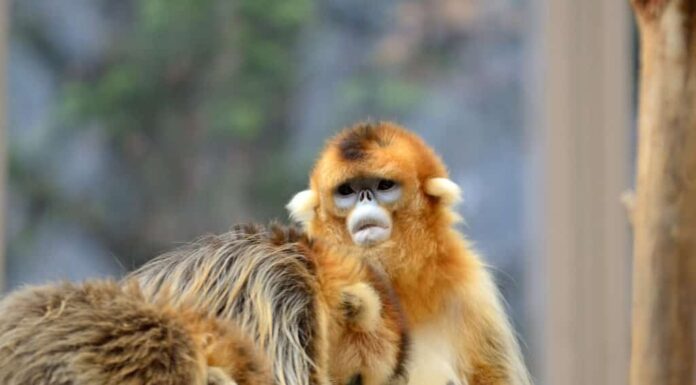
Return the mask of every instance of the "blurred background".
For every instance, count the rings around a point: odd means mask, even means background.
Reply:
[[[421,134],[441,154],[464,193],[462,228],[492,267],[522,339],[527,360],[539,384],[625,384],[628,338],[629,247],[628,228],[618,197],[631,183],[635,43],[627,4],[620,2],[553,0],[137,0],[18,0],[2,2],[5,131],[0,151],[6,173],[0,198],[4,197],[4,290],[52,280],[121,275],[160,253],[206,233],[224,232],[237,222],[286,219],[284,204],[306,185],[309,168],[325,140],[341,128],[363,120],[393,120]]]

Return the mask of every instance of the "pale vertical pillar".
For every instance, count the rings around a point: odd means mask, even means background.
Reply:
[[[631,142],[631,45],[630,10],[626,1],[588,0],[537,0],[535,9],[537,22],[533,35],[534,62],[530,98],[529,141],[534,160],[529,198],[534,245],[532,252],[534,262],[528,277],[537,311],[529,316],[536,342],[532,342],[533,367],[539,385],[614,385],[627,383],[629,356],[630,257],[629,226],[619,197],[630,184]]]

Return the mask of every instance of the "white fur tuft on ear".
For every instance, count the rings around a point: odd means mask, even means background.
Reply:
[[[301,223],[301,224],[305,225],[314,218],[314,209],[319,205],[319,198],[317,193],[312,190],[305,190],[296,194],[286,206],[289,212],[291,219]]]
[[[459,203],[461,200],[461,190],[459,186],[448,178],[432,178],[426,181],[425,188],[426,193],[429,195],[440,198],[445,205],[453,205]]]
[[[359,282],[343,289],[342,294],[343,298],[342,300],[344,309],[348,322],[358,327],[365,332],[370,332],[375,330],[381,325],[381,309],[382,307],[380,298],[377,292],[369,285],[363,282]]]

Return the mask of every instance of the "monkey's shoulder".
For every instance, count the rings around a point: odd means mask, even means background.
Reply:
[[[278,247],[291,245],[290,246],[300,245],[307,246],[311,244],[305,232],[299,227],[295,225],[284,224],[278,221],[273,221],[266,225],[257,223],[252,223],[240,224],[233,226],[232,230],[223,236],[231,240],[245,240],[261,242]]]

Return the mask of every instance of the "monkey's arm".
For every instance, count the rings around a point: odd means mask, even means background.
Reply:
[[[462,336],[460,352],[464,353],[460,358],[460,374],[467,379],[469,385],[531,385],[531,381],[523,361],[519,346],[511,325],[505,313],[499,293],[489,273],[482,266],[475,276],[475,281],[465,283],[460,293],[463,301],[461,315],[465,319],[460,324]]]

